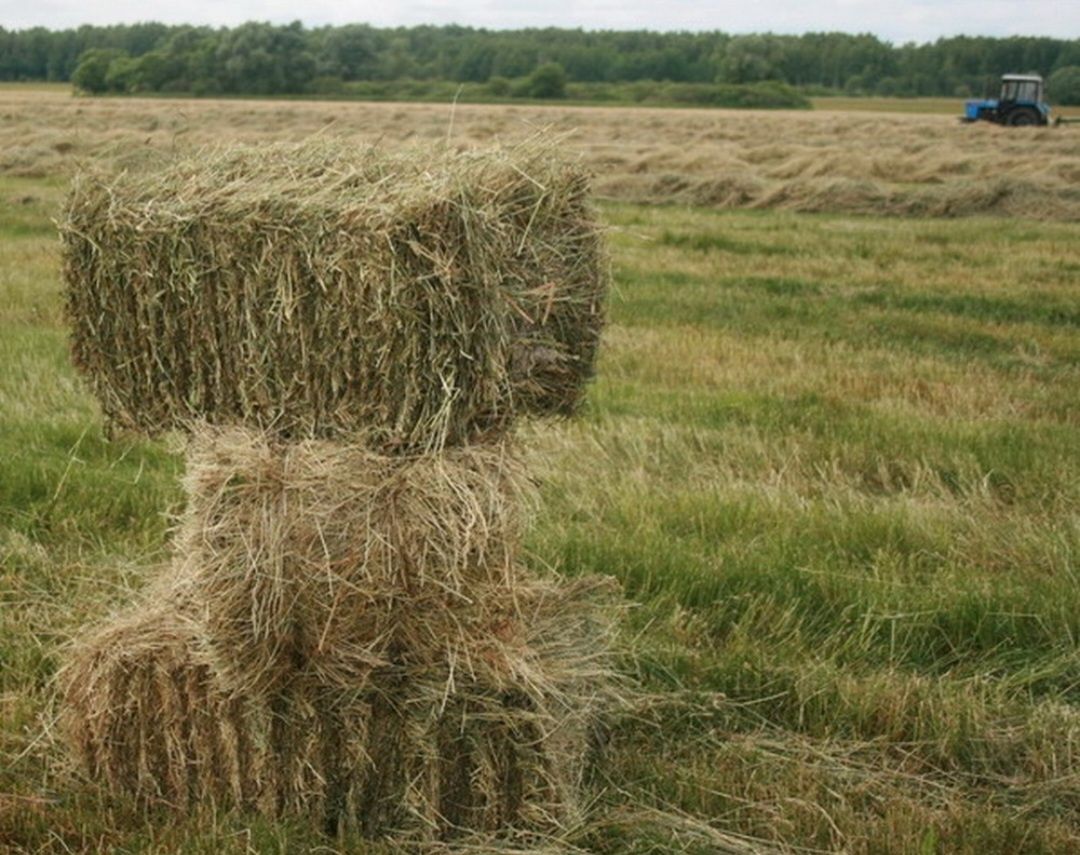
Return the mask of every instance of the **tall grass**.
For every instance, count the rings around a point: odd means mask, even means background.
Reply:
[[[1068,852],[1080,847],[1080,403],[1079,225],[996,219],[908,220],[608,205],[617,287],[602,364],[583,420],[530,434],[544,499],[529,541],[531,561],[570,574],[608,572],[619,578],[631,603],[624,668],[640,684],[642,700],[610,733],[595,821],[562,843],[598,852]],[[49,223],[60,190],[51,182],[8,178],[0,196],[32,199],[0,208],[0,838],[0,846],[31,851],[305,851],[318,846],[376,852],[359,841],[326,840],[301,824],[275,825],[226,814],[179,823],[104,799],[90,783],[70,781],[42,724],[59,646],[76,627],[127,598],[162,552],[169,510],[176,510],[178,458],[164,445],[102,435],[100,417],[68,367],[58,296],[57,254]]]

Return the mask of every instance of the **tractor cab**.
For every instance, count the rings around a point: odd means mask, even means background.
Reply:
[[[1043,81],[1041,77],[1033,75],[1004,75],[1002,81],[1000,103],[1016,103],[1037,104],[1043,102]]]
[[[1000,97],[996,99],[969,100],[965,104],[964,121],[972,122],[982,120],[1010,126],[1028,126],[1049,124],[1050,105],[1044,100],[1044,81],[1039,75],[1019,75],[1007,74],[1002,77]]]

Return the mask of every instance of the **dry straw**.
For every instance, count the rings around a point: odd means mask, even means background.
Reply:
[[[598,714],[615,700],[610,655],[615,612],[612,584],[596,579],[570,583],[533,579],[484,597],[457,617],[472,624],[453,646],[418,635],[386,650],[386,662],[350,688],[299,677],[275,691],[234,693],[223,688],[204,657],[205,629],[188,611],[193,603],[182,576],[171,589],[156,589],[149,600],[78,642],[61,675],[65,696],[64,726],[84,768],[115,791],[184,809],[210,805],[256,810],[271,816],[302,814],[322,821],[328,829],[353,829],[366,835],[433,840],[459,833],[556,832],[581,820],[581,793]],[[436,627],[441,617],[420,615],[414,622]]]
[[[518,578],[513,566],[531,493],[522,466],[507,441],[404,456],[324,440],[284,443],[250,430],[202,431],[192,440],[185,483],[188,501],[174,547],[199,603],[208,652],[222,678],[235,691],[266,691],[305,675],[328,685],[354,686],[383,660],[383,651],[394,645],[411,651],[449,644],[472,629],[465,625],[470,611],[491,592],[514,589]]]
[[[207,154],[151,171],[84,178],[75,186],[62,227],[74,356],[115,424],[150,431],[189,430],[185,508],[175,537],[173,561],[145,601],[75,644],[63,673],[67,731],[85,769],[115,789],[184,809],[208,804],[320,817],[327,827],[429,842],[459,833],[555,832],[578,822],[591,732],[618,692],[612,662],[616,596],[610,581],[542,579],[518,566],[519,542],[532,491],[507,436],[515,416],[572,413],[593,370],[607,274],[582,172],[539,144],[484,153],[394,154],[323,142]]]
[[[599,232],[587,199],[588,179],[583,168],[558,156],[551,141],[471,153],[438,148],[390,151],[324,139],[297,145],[222,149],[119,172],[85,173],[76,180],[60,225],[74,363],[87,378],[113,425],[155,433],[201,421],[247,424],[289,438],[349,438],[358,433],[387,449],[429,449],[457,445],[505,430],[516,415],[568,414],[576,408],[593,369],[608,275]]]

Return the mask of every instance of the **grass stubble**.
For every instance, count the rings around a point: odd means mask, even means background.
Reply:
[[[611,572],[623,583],[630,605],[623,668],[643,689],[639,704],[608,735],[595,822],[549,844],[551,849],[611,852],[823,851],[1068,852],[1080,843],[1078,592],[1080,449],[1076,391],[1080,386],[1075,280],[1080,264],[1075,223],[1009,218],[939,220],[705,210],[609,204],[617,282],[608,336],[584,421],[531,435],[542,508],[528,539],[531,564],[571,575]],[[160,442],[103,438],[100,416],[68,366],[60,309],[58,252],[49,221],[61,192],[55,177],[3,179],[3,211],[0,406],[0,552],[4,606],[0,620],[0,841],[15,851],[274,851],[367,845],[348,838],[329,841],[301,825],[221,815],[176,823],[70,780],[41,721],[63,641],[144,587],[148,568],[163,559],[168,513],[180,511],[179,458]]]

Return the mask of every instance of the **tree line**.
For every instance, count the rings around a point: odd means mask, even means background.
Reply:
[[[154,23],[82,27],[59,31],[37,28],[14,31],[0,28],[0,80],[71,80],[86,91],[284,94],[331,91],[350,82],[441,81],[519,89],[542,67],[571,84],[619,84],[639,82],[740,85],[777,81],[811,94],[835,94],[962,97],[984,94],[1004,72],[1033,72],[1048,76],[1080,65],[1080,41],[1040,37],[950,37],[930,43],[894,45],[868,34],[818,33],[795,35],[545,29],[497,31],[451,25],[378,28],[363,24],[308,28],[297,22],[286,25],[250,22],[228,29]]]

